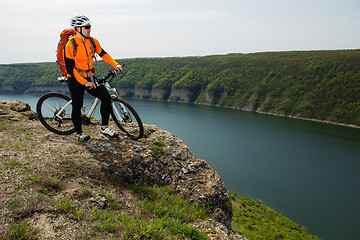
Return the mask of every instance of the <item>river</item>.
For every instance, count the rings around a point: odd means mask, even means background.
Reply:
[[[283,214],[295,222],[305,226],[309,233],[318,235],[321,239],[358,239],[360,232],[360,189],[360,129],[339,126],[323,123],[293,119],[230,109],[198,105],[150,101],[128,100],[141,116],[144,123],[158,126],[173,133],[183,140],[197,156],[207,161],[221,176],[228,190],[232,193],[256,199],[261,199],[264,204]],[[0,101],[14,99],[29,103],[34,112],[38,96],[23,95],[0,95]],[[90,103],[88,98],[85,105]]]

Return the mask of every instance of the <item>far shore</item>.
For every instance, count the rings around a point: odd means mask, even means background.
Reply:
[[[240,110],[248,112],[254,112],[262,114],[265,114],[273,116],[283,117],[295,119],[310,121],[324,123],[341,126],[346,127],[360,129],[360,126],[358,125],[352,124],[348,124],[340,123],[324,120],[315,119],[300,117],[273,113],[261,111],[254,111],[244,108],[240,108],[230,107],[219,105],[215,105],[200,103],[195,103],[195,104],[211,106],[221,107],[225,108],[234,109]]]
[[[300,117],[287,115],[260,111],[255,111],[245,108],[241,108],[231,107],[220,105],[215,105],[203,103],[192,103],[195,104],[202,105],[219,107],[233,109],[240,110],[248,112],[254,112],[262,114],[273,115],[271,116],[285,117],[295,119],[310,121],[335,125],[340,126],[358,129],[360,129],[360,125],[350,124],[340,123],[324,120],[315,119]],[[188,103],[190,102],[175,101],[171,101],[156,99],[149,99],[147,100],[154,101],[161,101],[172,102],[177,103],[175,102],[184,103]],[[8,96],[15,95],[23,95],[20,93],[16,94],[6,93],[3,95],[10,95]],[[143,100],[145,99],[139,98],[134,98],[133,99],[139,100]],[[32,95],[34,94],[30,94],[28,95]]]

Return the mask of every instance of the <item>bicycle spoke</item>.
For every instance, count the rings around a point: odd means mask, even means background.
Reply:
[[[117,98],[113,103],[113,110],[111,114],[117,126],[130,137],[134,139],[142,138],[143,134],[143,126],[142,122],[140,118],[134,109],[125,101],[123,99]]]
[[[65,95],[58,93],[50,93],[46,94],[40,98],[37,104],[37,112],[39,119],[46,128],[55,133],[63,135],[70,134],[74,132],[73,124],[71,118],[72,106],[69,102],[70,98]]]

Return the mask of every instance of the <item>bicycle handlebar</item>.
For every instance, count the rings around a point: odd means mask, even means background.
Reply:
[[[101,77],[97,78],[95,78],[95,82],[99,84],[106,82],[107,79],[112,76],[116,76],[118,73],[118,71],[116,70],[111,70],[113,71],[109,71],[106,76]]]
[[[120,72],[114,69],[114,70],[109,71],[106,76],[101,77],[97,78],[95,78],[95,82],[98,84],[102,84],[102,83],[106,82],[106,80],[110,77],[114,77],[118,75],[119,73],[123,73],[121,72]],[[122,68],[124,65],[126,64],[122,64]]]

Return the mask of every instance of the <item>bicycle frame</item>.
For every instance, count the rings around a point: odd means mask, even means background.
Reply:
[[[86,118],[90,119],[94,112],[100,100],[99,98],[95,98],[88,112],[85,114]],[[107,82],[104,84],[105,86],[112,98],[117,97],[117,92],[116,88],[111,88],[109,84]],[[61,116],[63,111],[71,104],[72,104],[72,100],[71,100],[68,102],[60,109],[59,110],[55,116],[59,119],[63,119],[62,118]],[[112,106],[114,113],[118,118],[118,119],[122,119],[120,115],[113,102],[112,101]],[[127,113],[126,108],[122,105],[124,104],[120,103],[120,106],[123,112],[126,113]]]
[[[86,117],[90,119],[90,118],[95,110],[97,106],[97,104],[98,104],[100,100],[99,98],[95,98],[92,104],[90,109],[86,115]]]

